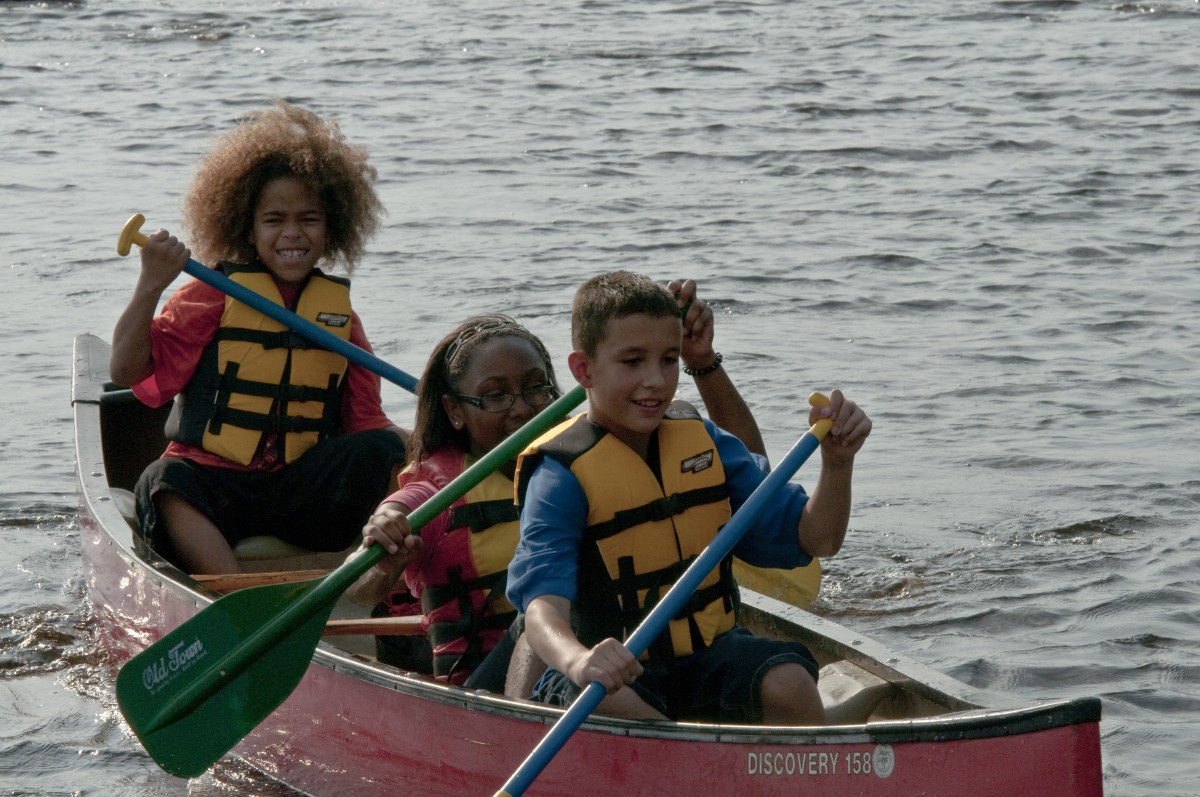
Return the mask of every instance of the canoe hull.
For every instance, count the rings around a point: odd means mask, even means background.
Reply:
[[[804,730],[592,719],[569,740],[528,791],[530,795],[1102,795],[1098,699],[984,710],[949,690],[970,688],[918,666],[920,684],[907,683],[918,702],[923,689],[960,710],[916,718]],[[495,793],[561,713],[523,701],[466,692],[322,643],[295,692],[231,753],[273,778],[313,795],[368,797],[398,791],[437,797]],[[76,340],[75,420],[83,568],[98,634],[114,661],[121,664],[211,603],[217,596],[153,555],[141,557],[110,486],[123,486],[138,465],[119,464],[123,447],[139,445],[103,432],[139,408],[101,412],[106,345],[88,335]],[[747,600],[826,634],[844,628],[748,592]],[[872,660],[902,661],[903,657],[849,633],[829,645],[842,651],[870,649]],[[886,668],[899,681],[918,677]]]
[[[570,797],[619,794],[767,796],[934,795],[1101,795],[1098,724],[1086,722],[1000,737],[905,741],[906,728],[792,739],[785,742],[749,741],[717,743],[676,738],[643,738],[578,731],[535,781],[528,794]],[[550,727],[464,709],[450,710],[426,701],[400,700],[387,708],[341,681],[353,677],[313,667],[299,690],[276,712],[273,748],[265,751],[267,761],[322,761],[318,771],[300,776],[294,771],[281,778],[314,793],[379,795],[393,789],[426,795],[494,794]],[[342,695],[337,720],[319,733],[300,738],[294,728],[328,707],[320,695]],[[373,736],[366,740],[354,719],[386,711],[402,714],[372,723]],[[339,739],[337,764],[329,759],[331,735]],[[360,774],[352,789],[347,789],[343,773]],[[413,739],[434,738],[435,742],[415,745]],[[1067,761],[1080,762],[1075,770],[1061,767]],[[256,732],[259,745],[268,740]]]

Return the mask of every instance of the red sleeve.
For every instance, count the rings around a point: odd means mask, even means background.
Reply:
[[[345,389],[342,403],[341,430],[343,434],[385,428],[393,424],[382,409],[381,378],[373,372],[352,362],[348,366],[345,378]],[[357,313],[352,313],[351,329],[349,342],[373,354]]]
[[[158,315],[151,321],[150,332],[154,369],[152,374],[133,388],[135,395],[149,406],[158,407],[172,400],[188,383],[193,376],[205,347],[212,341],[218,330],[226,299],[222,292],[198,280],[192,279],[177,290],[167,301]]]

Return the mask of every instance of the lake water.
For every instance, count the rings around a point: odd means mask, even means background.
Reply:
[[[621,266],[658,277],[695,277],[718,312],[718,347],[760,421],[772,456],[779,459],[804,428],[803,395],[841,386],[877,423],[856,471],[856,508],[845,550],[829,562],[818,610],[963,681],[1025,700],[1100,695],[1106,794],[1127,797],[1200,794],[1200,453],[1200,275],[1200,5],[1194,0],[1147,3],[969,0],[882,4],[776,0],[280,3],[0,2],[0,289],[11,317],[0,351],[9,386],[0,445],[0,793],[11,795],[288,795],[288,791],[232,764],[189,784],[161,773],[122,724],[82,587],[74,491],[69,388],[71,337],[85,331],[108,337],[137,277],[136,261],[115,256],[116,233],[133,211],[146,213],[148,227],[178,227],[180,199],[205,146],[239,114],[281,96],[337,118],[350,138],[371,147],[389,217],[355,276],[355,303],[379,355],[415,374],[435,341],[468,313],[500,309],[526,320],[561,364],[568,349],[568,299],[586,277]],[[387,385],[384,399],[394,420],[411,424],[411,398]]]

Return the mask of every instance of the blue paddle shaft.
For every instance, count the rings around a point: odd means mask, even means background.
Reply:
[[[624,644],[635,657],[640,656],[654,639],[662,632],[707,575],[730,553],[766,503],[772,500],[775,492],[787,482],[819,446],[822,438],[830,426],[830,421],[824,420],[813,425],[797,442],[781,462],[754,491],[731,520],[644,619]],[[598,682],[593,681],[585,689],[510,778],[496,797],[520,797],[604,698],[606,689]]]
[[[280,323],[313,343],[342,356],[348,360],[375,373],[409,392],[416,393],[417,379],[357,346],[327,331],[229,278],[222,273],[208,267],[190,258],[184,268],[185,272]]]
[[[222,273],[189,258],[183,270],[191,276],[211,286],[276,321],[315,344],[344,357],[349,361],[367,369],[411,393],[416,393],[417,379],[366,351],[333,334],[231,279]],[[118,254],[126,257],[133,243],[143,247],[148,239],[139,230],[145,218],[140,214],[134,214],[126,223],[119,237],[117,248]]]

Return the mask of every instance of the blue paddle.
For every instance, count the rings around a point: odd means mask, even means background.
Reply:
[[[259,294],[233,281],[221,273],[189,258],[183,270],[187,273],[282,324],[311,342],[342,356],[406,390],[415,394],[417,379],[362,349],[334,335]],[[143,214],[134,214],[125,225],[120,235],[117,247],[118,255],[127,256],[133,243],[143,247],[148,238],[139,230],[144,222]]]
[[[638,626],[625,643],[625,647],[636,657],[641,655],[649,645],[663,630],[703,580],[733,549],[760,510],[803,464],[819,446],[822,439],[832,426],[832,420],[823,419],[815,423],[797,442],[781,462],[754,491],[734,516]],[[495,797],[520,797],[604,698],[606,689],[598,682],[592,681],[512,775]],[[829,406],[828,397],[814,392],[809,398],[810,405],[817,407]]]

